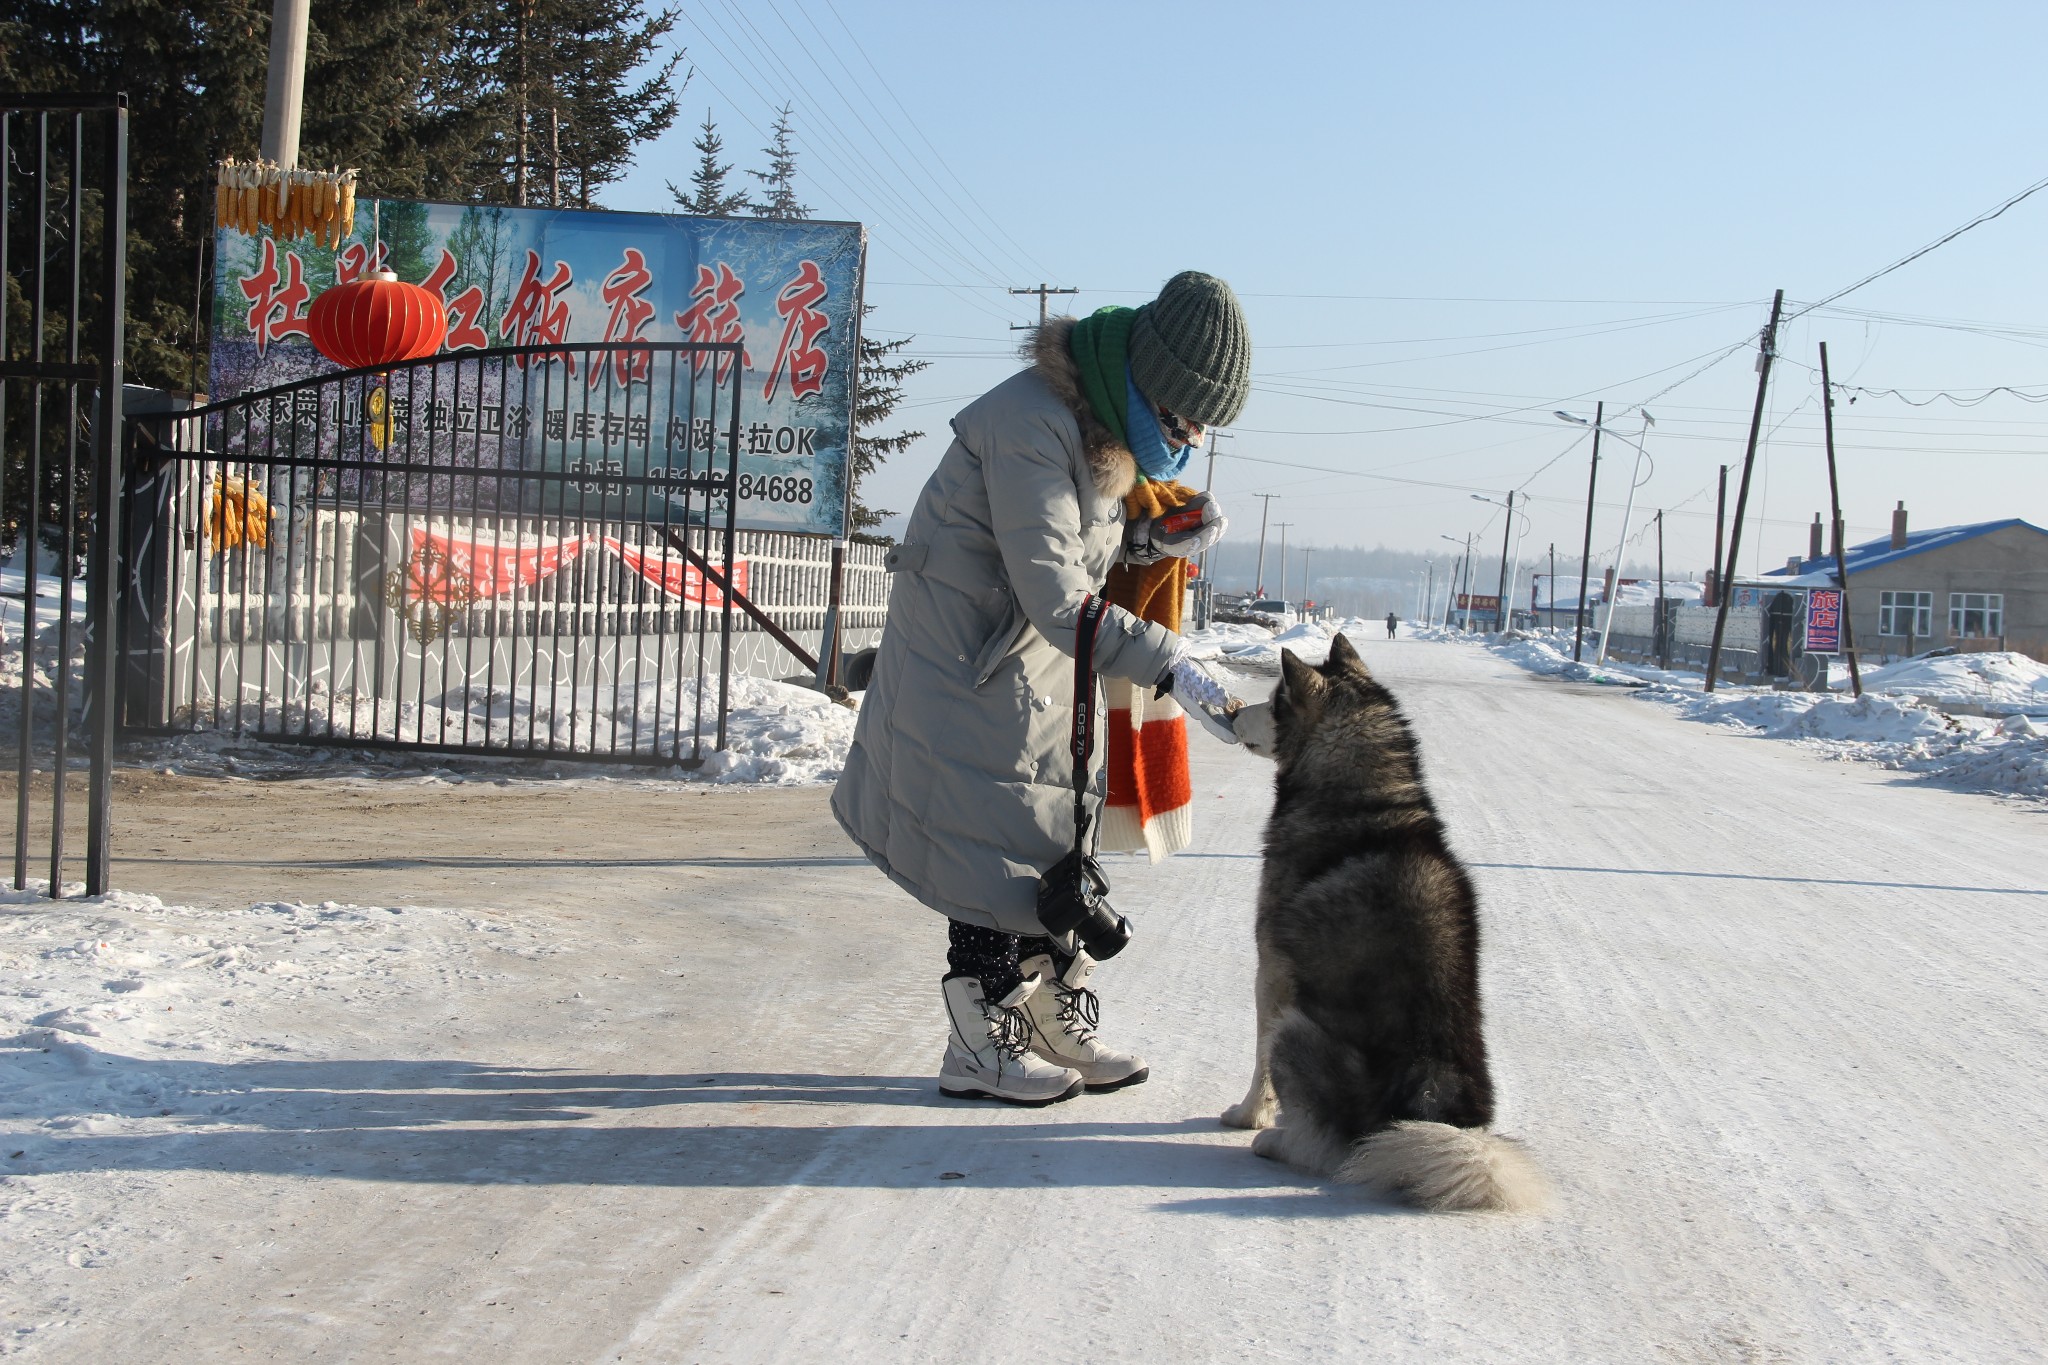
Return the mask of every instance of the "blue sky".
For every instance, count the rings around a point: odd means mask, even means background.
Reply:
[[[1579,544],[1588,450],[1552,408],[1630,410],[1761,329],[1775,286],[1796,306],[1824,298],[2048,176],[2040,73],[2048,6],[1471,4],[1462,6],[1139,4],[952,5],[821,0],[705,0],[688,5],[676,35],[695,69],[679,123],[606,198],[609,208],[659,209],[696,161],[688,143],[708,106],[738,163],[757,166],[775,105],[793,101],[802,195],[818,214],[868,223],[873,324],[931,360],[903,417],[931,434],[874,480],[869,501],[904,509],[941,453],[950,414],[1015,368],[1009,324],[1035,318],[1036,301],[1003,290],[1040,281],[1081,288],[1071,307],[1140,303],[1177,269],[1203,268],[1239,289],[1254,327],[1256,393],[1217,459],[1215,485],[1241,535],[1256,535],[1256,493],[1271,492],[1296,544],[1445,548],[1438,536],[1502,530],[1471,493],[1522,489],[1532,513],[1523,556]],[[1844,503],[1853,536],[1880,535],[1903,498],[1917,527],[2019,515],[2048,525],[2048,406],[2001,394],[1966,408],[1933,396],[2013,385],[2048,398],[2048,301],[2040,266],[2048,192],[1785,330],[1770,400],[1742,567],[1768,567],[1805,548],[1804,524],[1826,506],[1815,345],[1828,341],[1836,379],[1932,402],[1866,394],[1836,407]],[[1716,467],[1740,464],[1755,382],[1751,346],[1655,399],[1637,515],[1667,506],[1667,558],[1683,572],[1709,563]],[[1634,452],[1618,441],[1604,449],[1594,542],[1612,555]]]

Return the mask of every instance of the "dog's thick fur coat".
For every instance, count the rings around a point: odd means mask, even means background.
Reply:
[[[1476,897],[1423,785],[1417,745],[1391,694],[1374,679],[1348,640],[1339,634],[1320,669],[1283,650],[1282,677],[1270,704],[1240,712],[1237,728],[1248,747],[1279,764],[1257,910],[1259,1054],[1250,1090],[1222,1119],[1228,1125],[1261,1128],[1252,1150],[1320,1175],[1438,1210],[1532,1211],[1548,1202],[1548,1186],[1517,1142],[1490,1132],[1495,1104],[1481,1026]]]

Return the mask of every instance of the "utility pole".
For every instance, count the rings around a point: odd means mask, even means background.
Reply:
[[[1841,593],[1840,628],[1841,648],[1848,661],[1853,695],[1858,699],[1861,695],[1860,666],[1855,652],[1851,620],[1848,576],[1846,570],[1842,515],[1840,509],[1832,412],[1833,400],[1826,343],[1821,341],[1819,348],[1823,389],[1825,442],[1830,488],[1833,551]]]
[[[1309,599],[1311,590],[1309,576],[1310,564],[1313,550],[1309,548],[1304,548],[1304,562],[1302,596],[1305,601]]]
[[[1426,559],[1426,581],[1422,607],[1417,616],[1426,626],[1433,617],[1433,559]]]
[[[1776,331],[1782,310],[1783,289],[1775,291],[1770,317],[1762,335],[1758,366],[1758,384],[1733,522],[1730,528],[1726,565],[1719,587],[1716,619],[1703,688],[1708,693],[1714,692],[1739,551],[1742,528],[1767,395],[1769,376],[1775,350]]]
[[[1657,577],[1658,581],[1656,625],[1654,636],[1660,668],[1668,669],[1668,646],[1666,625],[1664,573],[1663,509],[1659,508],[1655,515],[1657,548]]]
[[[1473,581],[1476,565],[1473,561],[1471,547],[1473,535],[1469,532],[1464,539],[1466,544],[1463,591],[1466,600],[1463,610],[1462,629],[1469,633],[1471,629],[1471,604]]]
[[[1721,575],[1723,541],[1725,525],[1727,482],[1728,466],[1719,466],[1719,484],[1716,512],[1713,567],[1706,589],[1705,605],[1712,606],[1717,604],[1718,587]]]
[[[1254,592],[1256,597],[1264,597],[1263,568],[1267,530],[1267,523],[1270,512],[1270,502],[1279,495],[1267,494],[1253,494],[1263,500],[1261,528]]]
[[[1293,523],[1277,523],[1276,526],[1280,533],[1279,557],[1280,565],[1280,590],[1278,596],[1283,603],[1287,601],[1288,572],[1287,567],[1287,543],[1286,532]]]
[[[1514,514],[1514,490],[1508,490],[1506,507],[1507,513],[1503,539],[1499,582],[1497,589],[1496,632],[1503,632],[1507,629],[1508,607],[1506,594],[1509,550],[1509,538],[1511,534]]]
[[[260,143],[262,157],[286,169],[296,168],[299,152],[303,90],[309,18],[310,0],[273,0],[270,51]]]
[[[1215,463],[1218,451],[1217,443],[1230,432],[1212,431],[1208,433],[1208,450],[1207,473],[1203,489],[1205,493],[1213,493]],[[1197,564],[1196,574],[1197,580],[1207,580],[1209,576],[1208,564],[1209,550],[1206,545],[1200,553]],[[1211,592],[1214,588],[1203,588],[1202,592]]]
[[[1604,400],[1596,405],[1586,518],[1582,554],[1581,576],[1575,612],[1573,661],[1578,663],[1581,659],[1583,626],[1586,612],[1587,581],[1590,562],[1590,541],[1594,509],[1600,439],[1604,415]]]
[[[1548,582],[1548,614],[1546,623],[1550,628],[1555,628],[1555,599],[1556,569],[1555,542],[1550,542],[1549,547],[1549,560],[1550,572]]]
[[[1048,297],[1054,295],[1075,295],[1079,292],[1078,288],[1054,288],[1042,283],[1036,287],[1010,288],[1007,292],[1012,295],[1037,295],[1039,299],[1039,318],[1037,326],[1043,327],[1048,319]],[[1031,324],[1012,324],[1010,330],[1028,330]],[[280,4],[286,0],[279,0]]]

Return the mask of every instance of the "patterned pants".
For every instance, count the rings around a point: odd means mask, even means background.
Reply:
[[[992,1003],[1003,999],[1022,982],[1020,962],[1040,954],[1052,954],[1056,968],[1063,970],[1070,960],[1059,952],[1051,939],[1041,936],[1022,936],[960,922],[951,920],[948,956],[949,975],[973,976],[982,983],[984,998]]]

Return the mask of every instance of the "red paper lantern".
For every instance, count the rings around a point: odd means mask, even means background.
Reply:
[[[311,341],[324,356],[349,369],[390,365],[435,354],[441,348],[446,330],[446,313],[441,299],[430,289],[400,281],[390,270],[380,270],[352,282],[327,289],[313,301],[307,314]]]

